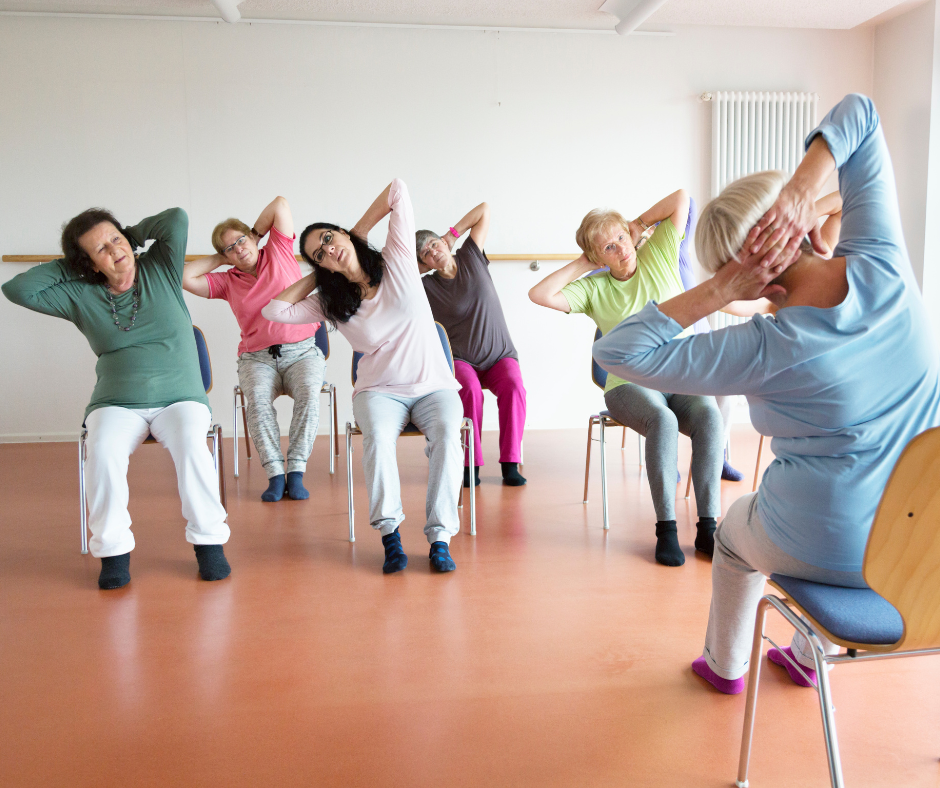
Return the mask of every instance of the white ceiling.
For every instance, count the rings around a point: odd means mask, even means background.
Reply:
[[[597,10],[603,0],[244,0],[239,7],[243,19],[257,18],[360,22],[515,27],[613,29],[614,17]],[[642,29],[663,29],[679,24],[847,29],[897,13],[924,0],[669,0],[644,24]],[[210,0],[0,0],[0,11],[15,11],[219,17]]]

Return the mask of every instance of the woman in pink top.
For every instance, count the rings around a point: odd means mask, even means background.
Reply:
[[[182,288],[203,298],[227,299],[241,330],[238,364],[239,385],[246,398],[249,429],[268,478],[268,487],[260,498],[268,503],[281,500],[285,491],[294,500],[308,499],[309,494],[303,485],[303,476],[317,431],[319,418],[319,398],[325,371],[325,358],[313,339],[319,324],[294,326],[272,323],[260,315],[270,299],[301,277],[302,273],[293,252],[293,221],[288,202],[282,197],[277,197],[264,209],[251,229],[238,219],[230,218],[214,227],[212,242],[217,254],[188,263],[184,269]],[[282,393],[294,399],[286,464],[280,445],[280,430],[273,402]],[[265,235],[269,236],[266,245],[259,249],[257,243]],[[226,271],[215,272],[222,265],[233,266]]]
[[[407,564],[398,528],[403,519],[396,454],[397,437],[410,421],[425,435],[430,466],[427,497],[425,533],[430,545],[431,566],[442,573],[456,569],[447,545],[459,529],[457,507],[462,461],[459,432],[463,413],[457,383],[447,363],[415,262],[415,223],[407,186],[397,178],[383,191],[350,232],[327,222],[309,225],[300,236],[301,255],[314,266],[314,272],[286,289],[261,312],[268,320],[299,325],[328,319],[362,356],[352,402],[355,418],[363,434],[363,464],[370,503],[370,523],[381,533],[385,552],[384,573],[402,571]],[[367,243],[368,231],[391,213],[385,248],[380,252]]]

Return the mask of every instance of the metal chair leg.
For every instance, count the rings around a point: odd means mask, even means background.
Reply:
[[[600,461],[602,488],[602,498],[603,526],[604,530],[609,530],[608,509],[607,480],[607,475],[605,449],[605,418],[601,417],[599,421],[600,455]]]
[[[817,687],[827,752],[832,788],[844,788],[844,784],[834,716],[827,665],[822,645],[815,633],[809,639],[812,646],[817,680]]]
[[[331,384],[332,394],[333,410],[332,414],[333,420],[334,444],[334,453],[336,457],[340,456],[338,425],[338,411],[336,393],[336,386]]]
[[[236,385],[234,388],[233,397],[233,460],[234,479],[239,477],[239,465],[238,442],[237,426],[238,404],[238,396],[240,392],[240,388]]]
[[[81,554],[88,554],[87,510],[84,467],[86,457],[85,444],[87,431],[83,428],[80,434],[79,443],[79,486],[80,498]]]
[[[752,493],[757,490],[761,457],[764,441],[764,436],[761,434],[758,450],[753,484],[752,489]]]
[[[349,542],[355,542],[354,525],[353,490],[351,428],[351,423],[347,421],[346,428],[346,456],[347,478],[348,506],[349,532]]]
[[[474,427],[471,419],[465,418],[461,428],[466,432],[469,456],[470,467],[474,469],[475,458],[473,440],[473,431]],[[473,471],[471,471],[471,486],[469,489],[468,495],[470,502],[470,520],[471,522],[470,533],[471,537],[476,535],[475,489],[473,481]],[[461,481],[461,495],[463,489]]]
[[[638,444],[638,451],[639,467],[642,468],[644,464],[644,448],[643,437],[637,432]]]
[[[589,419],[589,423],[587,439],[587,447],[585,471],[585,477],[583,501],[584,505],[588,503],[588,494],[589,476],[593,435],[593,428],[595,421],[595,417],[591,416]]]
[[[224,473],[224,460],[221,425],[217,424],[213,428],[213,438],[214,456],[218,477],[220,501],[223,508],[226,508],[226,493]]]
[[[759,601],[757,609],[756,620],[750,660],[744,723],[737,779],[735,783],[737,788],[749,788],[747,779],[753,734],[762,655],[763,632],[767,609],[769,603],[765,597]]]
[[[335,387],[330,383],[328,393],[328,402],[330,411],[329,415],[330,421],[330,445],[329,452],[330,456],[329,469],[330,474],[334,476],[335,470],[335,459],[334,446],[336,445],[335,426],[336,417],[335,416]]]
[[[625,445],[627,433],[627,427],[624,427],[623,430],[622,440],[621,447],[621,451],[625,451]]]

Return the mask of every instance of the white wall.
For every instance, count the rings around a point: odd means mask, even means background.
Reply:
[[[230,214],[251,221],[276,193],[290,199],[299,226],[321,218],[349,226],[393,176],[409,183],[419,225],[443,230],[483,198],[494,208],[488,252],[569,252],[580,217],[593,206],[608,205],[634,215],[668,192],[685,185],[701,204],[709,197],[710,112],[697,98],[705,90],[816,90],[825,109],[849,91],[872,92],[873,31],[683,28],[670,38],[276,26],[4,17],[0,23],[0,248],[5,255],[55,252],[60,223],[90,205],[105,205],[126,223],[174,204],[190,213],[190,253],[207,252],[212,225]],[[94,381],[94,356],[73,326],[1,302],[0,321],[3,342],[0,439],[74,437]],[[556,266],[532,274],[524,263],[493,263],[493,273],[520,356],[529,396],[529,428],[581,427],[588,412],[603,404],[589,377],[590,321],[537,308],[526,299],[527,289]],[[228,430],[238,337],[236,323],[225,305],[189,298],[193,318],[206,332],[214,363],[213,410]],[[349,346],[336,334],[327,375],[340,386],[341,422],[350,417]],[[0,281],[24,268],[2,264]],[[495,409],[490,405],[484,428],[495,428]],[[291,403],[282,398],[282,425]]]
[[[936,0],[929,1],[877,27],[874,36],[873,98],[878,108],[895,171],[902,223],[914,273],[919,284],[923,285],[925,239],[927,223],[926,204],[928,177],[927,159],[930,140],[932,78],[934,55],[934,20],[936,12]]]

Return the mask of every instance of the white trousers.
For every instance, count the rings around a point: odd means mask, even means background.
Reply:
[[[219,496],[218,477],[206,440],[211,421],[210,410],[203,403],[184,401],[162,408],[134,409],[112,406],[95,409],[87,418],[85,478],[91,536],[89,544],[91,554],[98,558],[121,555],[130,551],[136,546],[128,510],[129,491],[126,474],[130,456],[150,434],[170,452],[175,465],[183,516],[187,520],[186,540],[195,545],[223,544],[229,540],[230,532]]]

